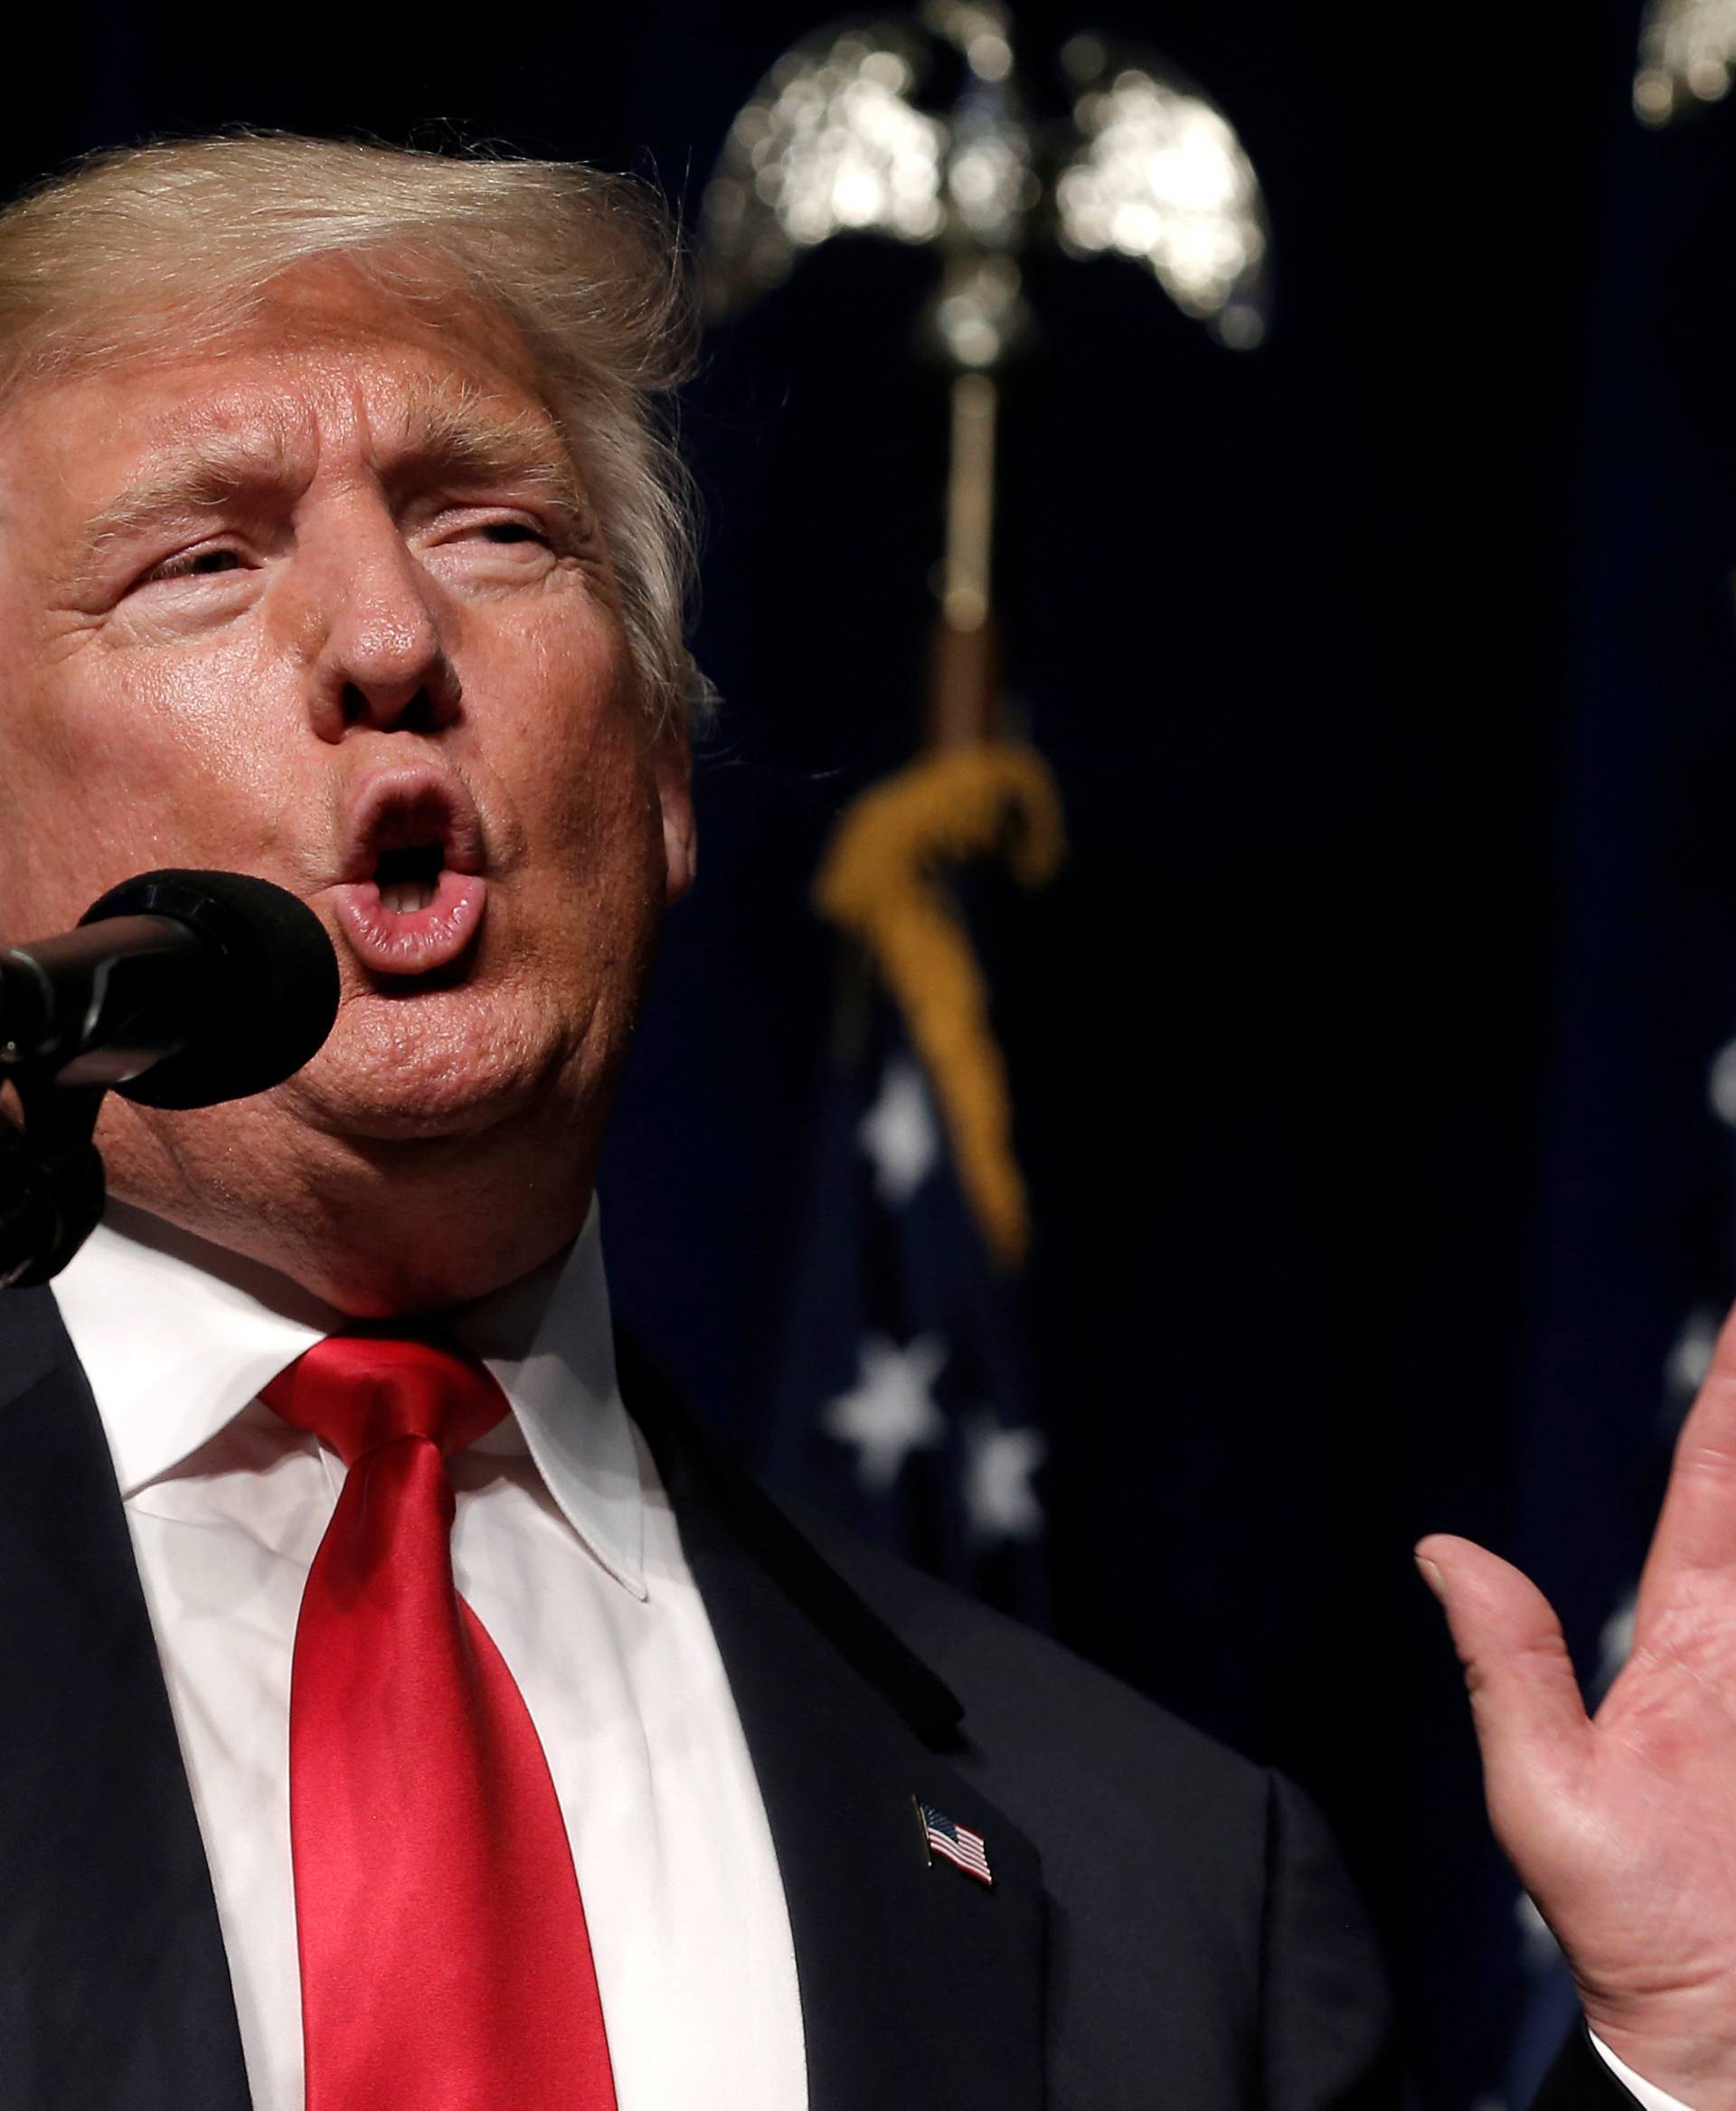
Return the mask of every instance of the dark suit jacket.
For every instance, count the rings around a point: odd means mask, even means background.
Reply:
[[[729,1673],[764,1796],[789,1904],[815,2111],[1220,2111],[1370,2106],[1396,2101],[1387,2005],[1364,1927],[1320,1821],[1294,1788],[1226,1752],[1054,1647],[880,1557],[828,1544],[829,1560],[690,1428],[659,1381],[624,1343],[622,1391],[658,1457]],[[0,2107],[6,2111],[246,2111],[247,2091],[230,1983],[209,1876],[112,1470],[90,1393],[46,1290],[0,1294]],[[913,1796],[982,1833],[994,1868],[992,1890],[924,1852]],[[1631,2103],[1582,2046],[1556,2071],[1554,2111]]]

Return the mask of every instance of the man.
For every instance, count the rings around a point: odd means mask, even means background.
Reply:
[[[64,928],[110,883],[163,864],[259,872],[307,900],[336,942],[344,994],[331,1040],[288,1085],[228,1107],[175,1113],[110,1099],[99,1133],[116,1206],[56,1286],[0,1302],[0,2105],[38,2111],[530,2105],[643,2111],[1355,2104],[1390,2092],[1387,2016],[1364,1933],[1318,1823],[1297,1796],[1057,1652],[898,1568],[841,1547],[834,1568],[703,1446],[637,1360],[611,1347],[591,1189],[602,1127],[665,908],[692,881],[678,482],[656,419],[679,348],[667,249],[630,193],[585,172],[265,137],[165,146],[99,162],[0,216],[0,900],[11,940]],[[1573,1725],[1557,1675],[1546,1721],[1517,1677],[1542,1617],[1489,1558],[1448,1541],[1432,1551],[1480,1688],[1510,1847],[1587,1969],[1592,2022],[1631,2068],[1716,2111],[1729,2013],[1711,1979],[1659,1988],[1671,1896],[1637,1849],[1599,1889],[1612,1835],[1568,1838],[1588,1774],[1521,1806]],[[1621,2102],[1616,2069],[1579,2043],[1557,2077],[1562,2100]],[[1625,1948],[1622,1927],[1645,1886],[1658,1918]]]

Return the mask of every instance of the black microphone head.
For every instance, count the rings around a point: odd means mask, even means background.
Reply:
[[[333,945],[317,916],[297,897],[269,881],[227,872],[158,871],[130,879],[102,895],[80,919],[81,925],[121,916],[156,915],[183,923],[206,940],[221,966],[221,989],[184,1048],[117,1089],[135,1102],[167,1108],[190,1108],[246,1097],[281,1083],[313,1057],[330,1032],[339,1003],[339,974]]]

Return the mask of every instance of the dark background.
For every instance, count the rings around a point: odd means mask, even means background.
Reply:
[[[1221,353],[1130,265],[1046,263],[1031,275],[1044,335],[1009,408],[999,577],[1012,683],[1065,794],[1074,849],[1065,878],[1019,914],[999,1004],[1039,1226],[1033,1292],[1057,1630],[1073,1645],[1308,1786],[1328,1809],[1386,1938],[1405,2000],[1412,2069],[1431,2107],[1501,2095],[1522,2012],[1542,1997],[1478,1814],[1475,1761],[1451,1657],[1407,1554],[1421,1530],[1456,1528],[1521,1554],[1561,1602],[1587,1668],[1643,1544],[1666,1430],[1665,1362],[1685,1317],[1727,1295],[1727,1136],[1707,1111],[1703,1079],[1736,995],[1726,816],[1736,786],[1730,633],[1732,107],[1646,134],[1628,108],[1637,10],[1303,10],[1271,0],[1029,0],[1015,12],[1028,65],[1087,25],[1160,46],[1228,109],[1262,177],[1274,228],[1278,321],[1257,354]],[[907,353],[928,266],[919,255],[839,243],[710,349],[684,419],[709,508],[699,653],[727,703],[698,772],[704,876],[675,919],[618,1117],[603,1194],[617,1302],[704,1411],[751,1453],[761,1437],[832,965],[805,892],[832,819],[916,740],[942,429],[939,398]],[[306,12],[252,21],[94,5],[44,25],[63,48],[15,99],[0,156],[8,188],[95,145],[241,122],[437,144],[452,137],[638,170],[691,207],[733,113],[781,49],[826,16],[809,5],[642,0],[631,6],[410,17]]]

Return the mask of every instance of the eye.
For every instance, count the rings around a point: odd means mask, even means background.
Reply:
[[[534,507],[510,500],[482,499],[467,503],[463,497],[442,504],[425,523],[414,523],[410,531],[424,562],[467,589],[495,590],[546,580],[569,551],[561,523],[542,517]]]
[[[241,553],[228,548],[210,548],[189,552],[167,561],[146,574],[144,582],[214,575],[241,568]]]

